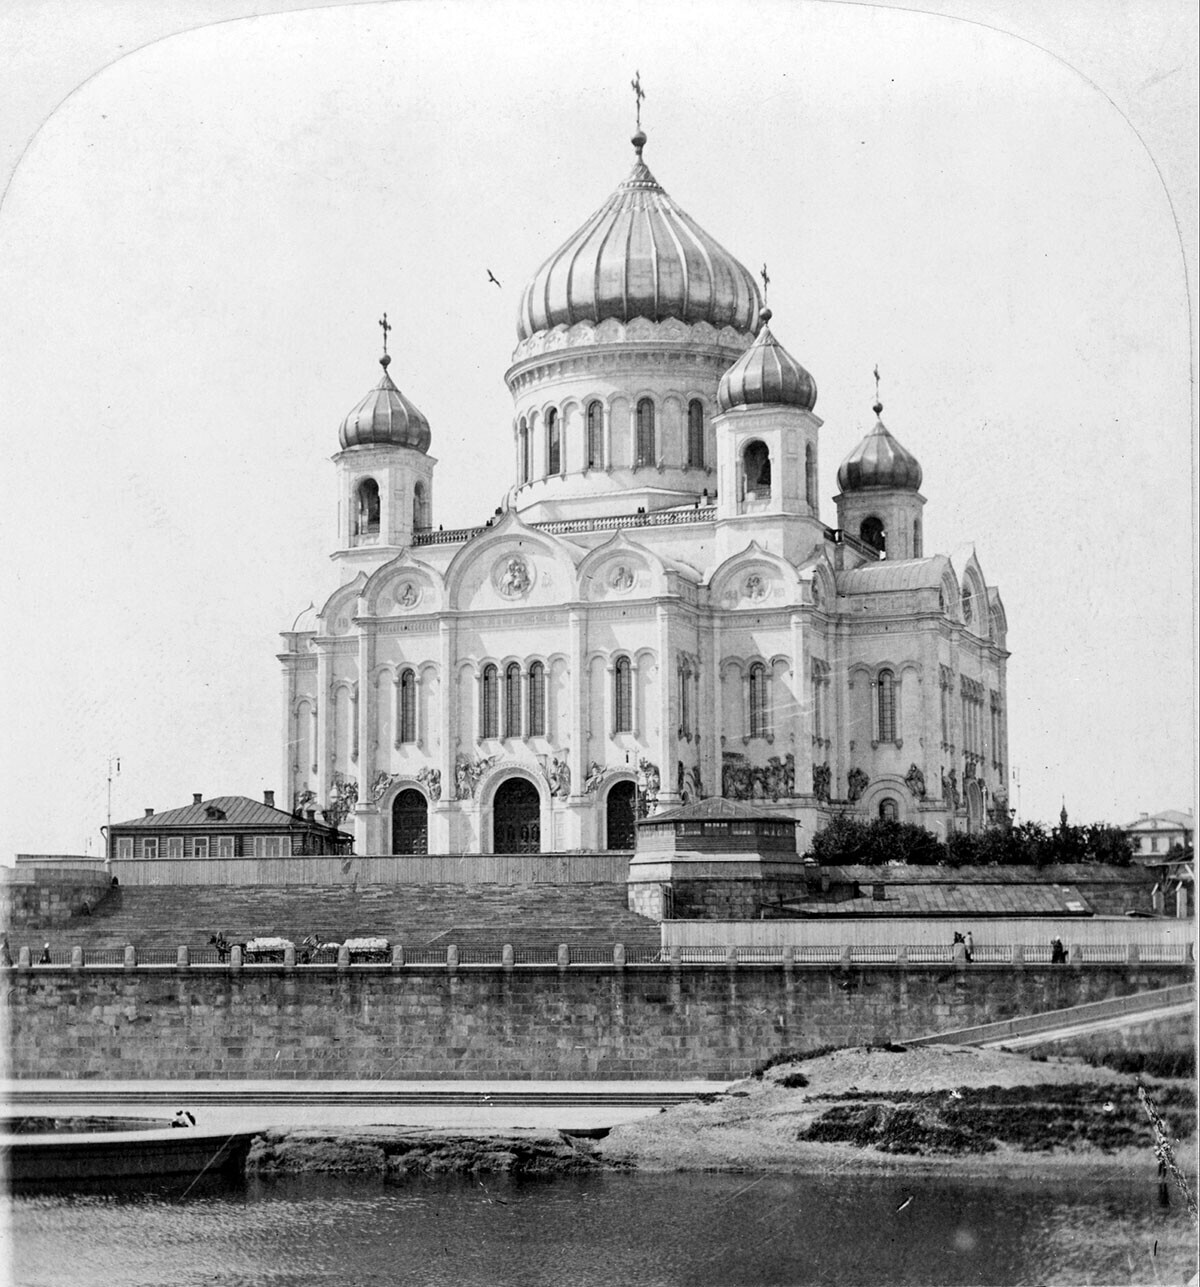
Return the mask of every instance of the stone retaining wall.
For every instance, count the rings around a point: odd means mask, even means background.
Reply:
[[[771,1053],[828,1044],[876,1043],[926,1031],[941,1031],[1193,981],[1194,967],[1165,965],[1026,966],[664,966],[498,967],[254,967],[236,971],[217,966],[6,970],[2,978],[11,1019],[10,1075],[17,1078],[592,1079],[741,1077]]]

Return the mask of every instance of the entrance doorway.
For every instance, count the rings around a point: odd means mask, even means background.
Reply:
[[[423,794],[414,789],[406,789],[397,794],[392,807],[392,854],[426,854],[428,850],[428,829],[427,802]]]
[[[524,778],[510,778],[503,782],[496,791],[493,803],[493,853],[540,853],[540,798],[537,789]]]
[[[606,846],[608,850],[634,850],[636,840],[636,787],[633,781],[622,781],[614,784],[608,792],[606,806]]]

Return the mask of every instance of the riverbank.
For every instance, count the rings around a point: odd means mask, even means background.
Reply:
[[[454,1172],[544,1175],[594,1169],[655,1171],[864,1172],[1027,1174],[1060,1167],[1156,1174],[1150,1125],[1136,1094],[1137,1078],[1072,1059],[1040,1059],[971,1047],[932,1046],[912,1049],[856,1047],[780,1063],[753,1078],[620,1126],[598,1140],[579,1133],[515,1129],[462,1132],[387,1125],[325,1129],[314,1127],[266,1132],[254,1143],[246,1167],[252,1174],[368,1172],[389,1175]],[[1189,1175],[1196,1172],[1195,1084],[1180,1080],[1156,1080],[1145,1083],[1179,1142],[1178,1159]]]

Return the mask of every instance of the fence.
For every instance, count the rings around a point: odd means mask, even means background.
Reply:
[[[286,858],[252,858],[113,859],[110,870],[122,886],[182,886],[205,885],[257,886],[319,886],[330,887],[372,884],[396,886],[425,884],[518,886],[532,884],[624,884],[628,876],[629,854],[624,852],[529,854],[295,856]]]
[[[293,962],[255,962],[230,954],[222,960],[213,948],[89,949],[51,949],[48,962],[22,946],[15,969],[172,967],[177,968],[296,969],[397,968],[521,967],[574,966],[618,967],[644,965],[731,966],[938,965],[967,964],[948,944],[864,944],[776,946],[755,945],[670,946],[659,949],[628,949],[624,946],[572,948],[565,944],[552,947],[515,948],[511,945],[458,947],[391,946],[389,962],[342,961],[339,953],[328,948],[306,959],[299,951]],[[1186,964],[1194,959],[1191,943],[1161,941],[1119,948],[1109,944],[1073,944],[1070,949],[1071,964]],[[975,949],[971,967],[1042,965],[1050,964],[1050,947],[1040,942],[1023,944],[991,944]]]
[[[1051,939],[1059,937],[1068,949],[1074,944],[1092,950],[1110,949],[1113,961],[1123,961],[1128,945],[1156,951],[1169,945],[1183,946],[1194,942],[1196,926],[1195,918],[1075,917],[1021,917],[963,918],[867,917],[808,918],[801,920],[729,921],[697,920],[664,921],[660,929],[663,946],[679,945],[686,950],[734,943],[748,947],[793,948],[842,945],[848,941],[858,947],[890,947],[907,943],[912,960],[916,949],[930,952],[943,947],[949,954],[953,932],[971,930],[977,962],[987,961],[991,953],[1008,950],[1012,943],[1024,944],[1030,952],[1026,960],[1049,960]]]

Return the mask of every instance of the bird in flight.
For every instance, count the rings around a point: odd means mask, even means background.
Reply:
[[[487,271],[488,280],[501,288],[501,284],[489,268]]]

